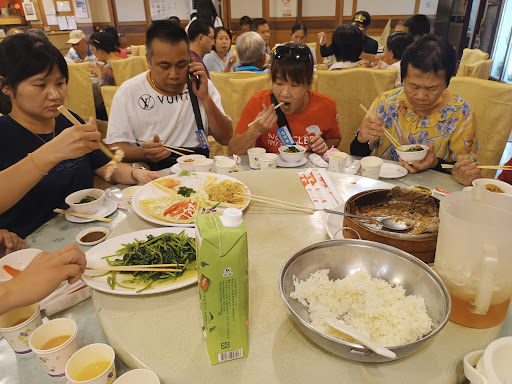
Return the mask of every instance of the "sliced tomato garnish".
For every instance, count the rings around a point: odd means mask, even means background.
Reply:
[[[193,216],[197,206],[197,202],[184,201],[186,202],[180,202],[172,205],[168,208],[166,210],[163,214],[164,216],[169,215],[177,218],[181,220],[188,220]]]
[[[165,187],[171,189],[181,184],[181,182],[177,180],[171,178],[172,179],[168,179],[170,180],[166,182]]]

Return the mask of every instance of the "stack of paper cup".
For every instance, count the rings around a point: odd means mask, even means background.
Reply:
[[[362,175],[363,177],[367,177],[373,179],[379,179],[380,170],[383,163],[383,161],[381,158],[373,156],[369,156],[361,159],[361,163]]]
[[[249,160],[249,164],[251,169],[260,169],[260,156],[266,152],[265,148],[255,147],[253,148],[249,148],[247,152]]]
[[[275,169],[277,164],[277,154],[271,153],[260,154],[260,160],[259,158],[260,165],[260,169]]]
[[[42,319],[40,313],[40,308],[38,304],[34,304],[29,306],[21,307],[6,313],[0,316],[0,331],[16,354],[24,355],[32,353],[32,350],[29,345],[29,340],[31,335],[38,327],[42,325]]]
[[[343,173],[346,162],[346,161],[349,155],[347,153],[341,152],[332,152],[330,153],[329,154],[329,160],[328,171],[339,173]]]
[[[58,318],[42,325],[34,332],[30,338],[30,346],[39,358],[49,376],[56,378],[65,376],[65,370],[66,364],[69,359],[78,349],[76,337],[77,335],[77,327],[73,320],[66,318]]]

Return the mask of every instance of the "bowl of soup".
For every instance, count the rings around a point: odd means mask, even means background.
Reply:
[[[279,153],[282,159],[287,162],[292,163],[296,163],[302,160],[304,157],[306,150],[306,148],[302,146],[298,145],[285,145],[287,146],[282,146],[278,148]]]
[[[403,145],[401,147],[402,151],[395,149],[400,158],[406,162],[417,161],[423,160],[427,155],[428,149],[429,149],[427,145],[413,144]]]
[[[65,200],[66,204],[68,204],[71,210],[80,213],[88,214],[92,214],[100,209],[105,195],[104,191],[100,189],[96,188],[90,188],[77,191],[67,196]]]

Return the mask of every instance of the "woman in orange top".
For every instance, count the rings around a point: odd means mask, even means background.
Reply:
[[[322,154],[332,146],[337,147],[341,140],[336,107],[334,100],[316,92],[311,91],[311,86],[313,79],[313,63],[309,48],[304,44],[288,43],[276,48],[273,53],[271,67],[272,89],[259,92],[250,99],[245,107],[235,132],[228,145],[229,152],[240,155],[246,153],[248,149],[255,145],[264,148],[269,152],[277,153],[281,143],[276,132],[278,128],[278,115],[274,109],[275,104],[285,102],[280,108],[286,118],[287,125],[296,144],[308,147],[313,152]],[[257,118],[261,118],[249,127],[248,125]]]

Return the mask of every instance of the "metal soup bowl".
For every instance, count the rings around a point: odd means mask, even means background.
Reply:
[[[447,323],[451,310],[451,300],[447,289],[438,275],[429,267],[415,257],[401,250],[387,245],[369,241],[344,239],[324,241],[304,248],[293,255],[287,260],[281,270],[279,283],[281,295],[286,305],[295,318],[302,331],[314,342],[323,348],[331,352],[347,359],[365,362],[386,362],[402,358],[416,351],[438,334]],[[378,355],[362,345],[343,341],[327,335],[317,330],[310,325],[308,310],[298,300],[290,298],[290,293],[294,291],[293,276],[302,281],[307,279],[310,274],[322,269],[329,269],[329,278],[333,280],[345,277],[359,270],[364,270],[372,277],[382,279],[394,285],[401,285],[406,291],[406,295],[417,295],[424,298],[427,311],[433,322],[433,328],[431,332],[419,340],[406,344],[395,346],[385,346],[396,354],[396,358],[392,359]]]

